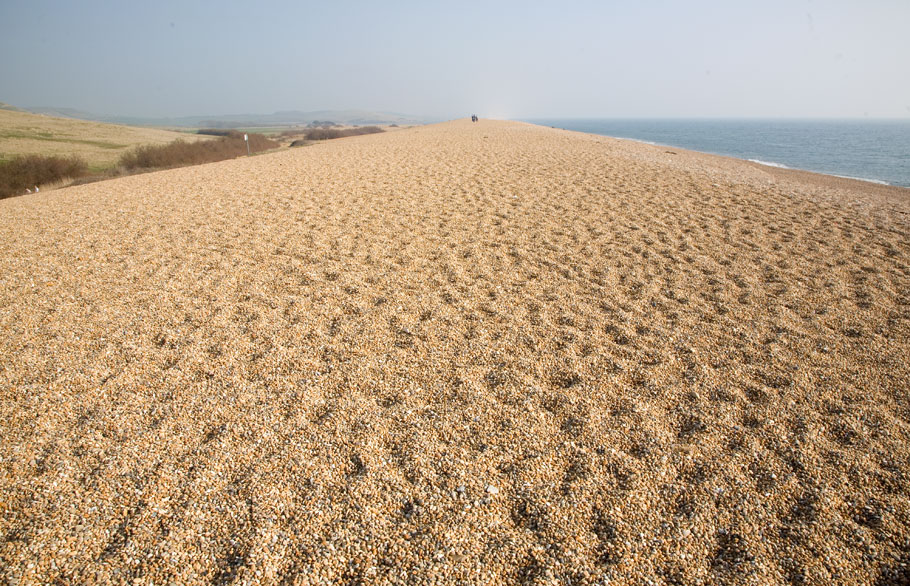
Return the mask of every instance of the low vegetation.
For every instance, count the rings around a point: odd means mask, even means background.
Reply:
[[[8,118],[0,120],[0,133],[7,156],[12,154],[13,158],[7,161],[0,160],[0,198],[22,195],[37,187],[66,183],[85,183],[137,172],[214,162],[247,155],[247,145],[243,132],[231,129],[203,128],[196,131],[196,135],[182,135],[172,132],[65,120],[10,111],[2,111]],[[303,146],[311,142],[384,132],[379,126],[369,126],[344,128],[331,121],[314,121],[308,127],[284,131],[278,136],[292,138],[291,147]],[[250,153],[257,153],[280,147],[281,143],[260,133],[248,133]],[[117,144],[104,142],[97,137],[123,139]],[[181,137],[162,144],[162,138],[176,136]],[[152,144],[136,144],[136,140],[150,140]],[[62,150],[64,145],[72,148],[73,155]],[[33,154],[39,148],[47,154]],[[99,156],[96,151],[105,151],[105,157]],[[118,153],[117,159],[108,158]]]
[[[303,135],[306,140],[327,140],[362,135],[380,133],[384,130],[376,126],[365,126],[363,127],[356,127],[343,129],[331,128],[316,128],[307,130]]]
[[[196,131],[196,134],[200,135],[217,136],[230,136],[234,132],[238,132],[232,129],[208,128],[203,128]]]
[[[316,140],[324,140],[369,134],[379,133],[385,131],[377,126],[367,126],[359,127],[357,126],[345,128],[338,124],[327,121],[323,122],[319,121],[314,121],[305,128],[296,128],[283,131],[277,136],[285,138],[300,138],[311,141]],[[298,140],[294,142],[302,142]]]
[[[285,138],[296,138],[288,145],[291,147],[305,146],[314,141],[320,141],[362,135],[372,134],[384,132],[382,128],[375,126],[354,127],[346,128],[333,128],[328,125],[338,126],[328,122],[322,123],[317,126],[315,121],[305,129],[300,128],[288,130],[281,132],[279,136]]]
[[[147,145],[137,147],[123,155],[120,160],[120,166],[128,170],[155,169],[191,165],[225,160],[247,154],[247,142],[243,139],[244,134],[237,131],[229,131],[227,135],[216,139],[192,143],[180,140],[164,145]],[[261,134],[248,134],[250,152],[260,152],[281,146],[278,142],[272,140]]]
[[[87,174],[89,169],[88,165],[83,159],[73,156],[66,157],[33,155],[22,155],[5,162],[0,162],[0,199],[22,194],[36,186],[52,184],[81,177]]]
[[[189,141],[206,141],[209,137],[154,128],[134,127],[32,114],[27,112],[0,109],[0,159],[9,160],[21,155],[32,155],[64,157],[77,156],[87,163],[91,172],[102,172],[116,166],[121,155],[130,149],[143,144],[166,144],[180,138]]]
[[[126,174],[154,169],[169,168],[214,162],[247,155],[247,144],[241,132],[229,131],[223,136],[210,140],[191,142],[179,139],[167,144],[138,146],[124,153],[115,167],[93,172],[84,160],[75,156],[68,157],[33,155],[20,155],[7,162],[0,161],[0,199],[23,194],[37,186],[44,186],[66,182],[85,183]],[[277,148],[280,144],[260,134],[248,134],[250,152],[255,153]]]

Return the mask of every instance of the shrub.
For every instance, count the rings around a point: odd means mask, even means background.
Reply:
[[[291,142],[290,147],[295,147],[304,146],[309,142],[307,141],[302,139],[298,139]]]
[[[23,155],[6,162],[0,162],[0,198],[4,198],[22,194],[28,189],[38,186],[60,182],[65,180],[78,178],[88,173],[88,166],[85,161],[75,156],[67,157],[32,155]]]
[[[384,131],[376,126],[367,126],[345,129],[320,128],[308,130],[304,135],[307,140],[326,140],[368,134],[380,133]]]
[[[216,139],[189,143],[179,139],[169,144],[140,146],[124,154],[120,160],[120,166],[130,170],[174,167],[220,161],[248,154],[242,132],[230,131],[228,135]],[[249,146],[251,152],[261,152],[281,145],[261,134],[249,134]]]
[[[197,130],[196,134],[202,135],[219,136],[225,137],[227,136],[231,136],[238,133],[238,131],[231,129],[202,128],[202,129]]]
[[[318,129],[307,130],[304,135],[307,140],[326,140],[338,138],[342,137],[341,130],[333,129]]]

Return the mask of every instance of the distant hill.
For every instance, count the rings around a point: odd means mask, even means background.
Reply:
[[[4,102],[0,102],[0,110],[4,110],[18,112],[24,112],[25,110],[19,108],[11,105]]]
[[[18,108],[17,111],[24,111],[37,114],[61,118],[68,118],[84,120],[101,121],[105,121],[95,117],[90,113],[75,109],[69,108],[38,107],[40,108],[28,108],[24,109]]]
[[[194,128],[207,127],[222,128],[271,127],[305,125],[317,120],[329,120],[348,125],[396,124],[403,125],[422,124],[438,120],[422,117],[389,112],[361,110],[282,111],[269,114],[241,114],[207,115],[167,118],[153,117],[104,116],[70,108],[33,107],[26,110],[34,113],[52,116],[127,125]]]
[[[252,115],[248,114],[216,116],[196,119],[197,123],[190,125],[209,126],[284,126],[305,125],[318,120],[329,120],[342,124],[351,125],[394,124],[420,124],[425,123],[429,120],[423,118],[395,113],[358,110],[322,110],[318,111],[282,111],[271,114],[261,115]]]

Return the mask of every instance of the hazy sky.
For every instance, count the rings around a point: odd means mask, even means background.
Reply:
[[[0,11],[0,100],[21,106],[71,107],[109,115],[168,116],[357,108],[450,118],[476,114],[498,117],[910,117],[910,0],[617,1],[583,2],[437,2],[253,1],[84,1],[1,0]]]

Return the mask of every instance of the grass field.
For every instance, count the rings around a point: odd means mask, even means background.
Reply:
[[[39,115],[23,112],[0,109],[0,161],[11,159],[18,155],[35,154],[49,156],[64,156],[75,155],[85,160],[93,172],[113,167],[124,152],[138,145],[165,144],[180,138],[189,141],[202,140],[208,137],[159,129],[123,126]]]

